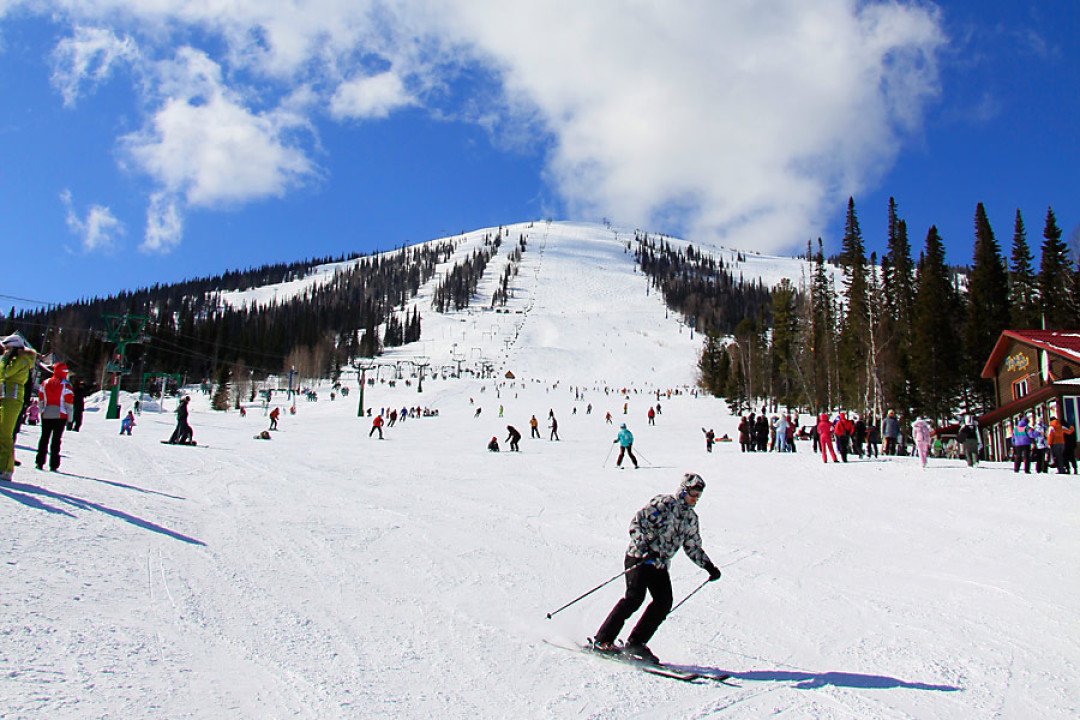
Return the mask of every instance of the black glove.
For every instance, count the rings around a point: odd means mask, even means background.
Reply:
[[[710,562],[703,567],[709,574],[709,581],[715,581],[721,578],[721,572],[715,565]]]

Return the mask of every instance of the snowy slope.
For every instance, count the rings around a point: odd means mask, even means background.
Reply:
[[[210,412],[208,398],[196,394],[191,418],[200,448],[162,445],[174,425],[172,398],[163,413],[143,412],[132,437],[121,437],[97,397],[81,432],[65,434],[61,474],[33,470],[37,428],[24,428],[17,441],[15,482],[0,486],[0,519],[8,548],[0,568],[0,718],[99,718],[198,719],[537,718],[1074,718],[1080,716],[1079,489],[1074,476],[1014,474],[1002,464],[969,469],[957,460],[934,460],[925,472],[909,457],[824,465],[802,443],[797,454],[742,454],[729,442],[706,454],[700,428],[735,434],[723,401],[666,391],[692,378],[695,346],[644,285],[611,229],[536,224],[508,314],[476,311],[426,318],[423,346],[433,368],[455,354],[488,356],[517,375],[517,380],[427,377],[422,393],[381,369],[363,397],[368,408],[424,406],[440,412],[385,429],[386,440],[369,437],[370,418],[359,418],[356,378],[347,398],[299,401],[269,442],[252,438],[269,424],[264,407],[251,406],[247,415]],[[665,661],[732,672],[737,687],[683,684],[551,647],[592,635],[622,591],[618,580],[548,620],[545,615],[620,571],[631,515],[656,493],[672,491],[686,470],[702,473],[709,485],[699,505],[705,549],[725,573],[673,613],[650,644]],[[643,469],[615,469],[612,440],[621,421],[633,429]],[[705,574],[680,554],[671,566],[676,601],[698,586]],[[484,445],[511,423],[525,434],[521,454],[487,452]],[[548,410],[558,416],[561,442],[547,440]],[[540,419],[544,439],[528,440],[528,417]],[[661,390],[656,426],[645,419]]]
[[[662,387],[693,383],[696,377],[693,364],[701,346],[701,334],[692,334],[677,313],[668,312],[661,297],[649,290],[647,277],[635,268],[632,246],[634,231],[595,224],[559,222],[529,222],[503,226],[504,244],[490,262],[477,289],[474,303],[466,310],[437,313],[430,306],[435,287],[446,272],[481,248],[485,237],[493,237],[501,228],[485,228],[454,237],[458,248],[408,304],[402,318],[419,308],[422,319],[422,341],[390,350],[377,361],[376,373],[389,377],[400,362],[403,374],[416,373],[415,366],[401,361],[422,361],[432,372],[448,374],[459,369],[481,375],[485,366],[501,376],[508,370],[518,376],[547,381],[570,380],[577,382],[610,381],[616,384],[639,384],[646,374]],[[773,286],[786,277],[797,285],[809,276],[810,266],[804,260],[744,253],[726,248],[697,248],[722,260],[740,278]],[[235,306],[280,301],[331,280],[336,271],[357,261],[320,266],[305,278],[240,292],[222,293],[222,301]],[[505,306],[491,309],[491,300],[508,263],[508,256],[522,235],[528,243],[517,274],[511,281],[511,297]],[[578,360],[583,344],[601,349],[587,365]],[[665,237],[674,247],[685,247],[685,241]]]

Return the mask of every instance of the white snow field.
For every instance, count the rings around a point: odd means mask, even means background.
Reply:
[[[194,393],[191,420],[199,447],[161,445],[174,428],[174,398],[158,414],[149,402],[131,437],[122,436],[97,395],[80,433],[66,433],[60,473],[33,469],[38,428],[25,427],[17,439],[15,482],[0,485],[0,519],[6,550],[0,574],[0,717],[65,719],[400,718],[1075,718],[1080,716],[1080,480],[1070,475],[1014,475],[1006,465],[932,459],[926,471],[909,457],[824,464],[801,442],[797,454],[740,454],[737,443],[721,443],[708,455],[701,427],[735,436],[735,423],[721,400],[689,394],[699,342],[665,310],[611,232],[598,226],[550,225],[541,254],[538,223],[507,313],[425,314],[423,347],[398,349],[381,360],[423,355],[435,370],[455,354],[489,358],[500,379],[426,377],[422,390],[373,367],[363,400],[368,408],[423,406],[440,412],[385,428],[385,440],[369,437],[371,418],[358,418],[357,378],[348,376],[349,396],[331,401],[325,384],[316,403],[300,398],[269,441],[252,438],[269,423],[258,401],[247,414],[211,412],[208,398]],[[650,645],[661,658],[675,665],[732,674],[731,685],[683,683],[551,646],[580,641],[595,631],[624,589],[619,579],[548,619],[546,615],[621,571],[629,520],[655,494],[674,491],[684,471],[700,472],[709,485],[698,506],[705,549],[724,573],[671,614]],[[634,430],[641,469],[615,469],[612,441],[621,421]],[[676,602],[702,584],[706,574],[680,553],[671,566]],[[506,452],[507,423],[523,433],[521,453]],[[658,390],[662,412],[651,427],[645,415]],[[548,440],[548,410],[558,417],[560,442]],[[528,418],[537,415],[543,439],[529,439]],[[493,435],[504,447],[497,455],[484,448]]]

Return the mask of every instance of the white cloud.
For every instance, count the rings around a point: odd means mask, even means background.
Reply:
[[[508,94],[535,102],[555,140],[548,164],[549,177],[577,215],[648,224],[666,216],[698,239],[733,239],[743,246],[770,250],[805,242],[840,199],[874,183],[893,161],[906,132],[918,126],[922,106],[938,92],[934,57],[943,40],[936,17],[928,10],[896,4],[853,3],[846,0],[777,0],[749,3],[646,3],[549,1],[527,5],[463,0],[447,25],[499,64]]]
[[[177,198],[167,193],[156,193],[151,196],[147,212],[147,221],[144,241],[140,246],[140,250],[149,253],[167,253],[179,243],[182,237],[183,221]]]
[[[131,63],[138,58],[138,47],[131,37],[119,38],[108,28],[76,26],[72,37],[62,39],[52,53],[53,67],[51,82],[61,93],[65,106],[75,106],[82,84],[87,81],[93,84],[99,84],[108,78],[117,62]]]
[[[80,218],[75,212],[70,191],[65,189],[60,196],[66,210],[66,223],[70,231],[80,239],[81,248],[85,252],[92,252],[96,250],[107,250],[113,247],[116,238],[124,234],[123,224],[116,218],[107,206],[93,204],[88,210],[85,218]]]
[[[416,99],[409,95],[399,77],[391,70],[377,75],[359,77],[340,84],[330,99],[330,113],[337,119],[387,118],[393,110],[417,104]]]
[[[539,137],[548,150],[546,176],[575,217],[606,217],[688,233],[697,241],[714,239],[770,251],[802,244],[846,198],[878,183],[938,92],[936,61],[945,39],[935,7],[915,0],[736,0],[732,2],[577,0],[390,0],[236,0],[225,4],[182,0],[85,0],[52,3],[80,24],[123,27],[166,60],[140,60],[150,118],[143,130],[123,138],[127,156],[180,205],[213,206],[281,195],[316,171],[296,136],[320,119],[382,118],[413,104],[471,119],[507,138]],[[57,51],[69,73],[56,80],[73,98],[84,77],[99,81],[119,57],[131,58],[117,30],[79,34]],[[172,32],[190,42],[193,28],[226,48],[218,55],[169,45]],[[501,97],[464,97],[477,86],[459,81],[471,74],[496,79]],[[275,99],[299,94],[306,98],[298,104]]]
[[[182,47],[174,61],[160,65],[160,89],[166,96],[151,118],[149,127],[122,139],[127,152],[137,166],[152,177],[170,194],[182,195],[188,205],[209,206],[283,195],[287,189],[315,170],[303,151],[292,143],[288,134],[303,122],[293,112],[286,110],[253,111],[223,83],[219,66],[203,53]]]

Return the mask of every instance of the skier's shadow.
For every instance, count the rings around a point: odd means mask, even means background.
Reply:
[[[883,689],[902,688],[927,691],[950,692],[959,691],[963,688],[951,685],[943,685],[904,681],[893,677],[842,672],[830,672],[818,673],[799,671],[749,671],[745,672],[725,671],[713,667],[678,666],[678,669],[708,675],[730,674],[731,679],[760,682],[781,682],[794,683],[795,689],[815,689],[828,686],[863,689]]]
[[[22,483],[2,483],[0,487],[0,495],[8,497],[30,508],[56,514],[65,515],[74,518],[75,514],[61,507],[67,505],[80,510],[96,511],[119,519],[138,527],[158,533],[189,544],[205,546],[205,543],[199,540],[114,508],[73,496]]]

